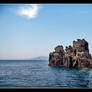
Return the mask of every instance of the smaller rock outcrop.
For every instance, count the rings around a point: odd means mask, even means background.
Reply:
[[[73,46],[69,45],[70,46],[66,46],[65,50],[64,50],[62,45],[57,46],[55,49],[55,51],[49,54],[49,64],[47,65],[56,65],[57,66],[62,65],[67,67],[82,68],[92,68],[92,58],[90,52],[89,54],[88,42],[84,39],[80,40],[82,39],[77,39],[77,41],[73,41]]]
[[[63,65],[64,54],[64,50],[62,45],[60,45],[56,47],[54,52],[49,54],[49,62],[50,60],[49,65]]]

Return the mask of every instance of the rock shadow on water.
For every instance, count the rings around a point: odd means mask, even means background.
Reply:
[[[82,70],[73,68],[69,68],[62,66],[51,66],[49,67],[52,72],[53,77],[54,76],[53,80],[55,81],[53,82],[57,84],[54,84],[58,86],[56,87],[67,88],[90,88],[88,87],[89,83],[89,79],[88,81],[89,75],[89,74],[88,70]]]

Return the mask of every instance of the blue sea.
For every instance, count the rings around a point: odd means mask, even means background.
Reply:
[[[71,69],[61,66],[48,66],[49,61],[45,60],[0,60],[0,88],[92,88],[92,70],[80,70],[71,68]]]

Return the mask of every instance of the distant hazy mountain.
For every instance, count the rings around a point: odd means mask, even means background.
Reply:
[[[49,58],[45,56],[41,56],[33,58],[30,60],[48,60]]]

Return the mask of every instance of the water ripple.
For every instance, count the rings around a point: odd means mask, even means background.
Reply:
[[[87,71],[74,69],[71,68],[71,69],[61,66],[57,67],[58,66],[48,66],[48,61],[39,61],[35,60],[37,61],[25,60],[27,61],[0,61],[0,85],[1,89],[3,87],[18,87],[29,88],[27,87],[33,88],[37,87],[42,88],[92,88],[92,70]]]

